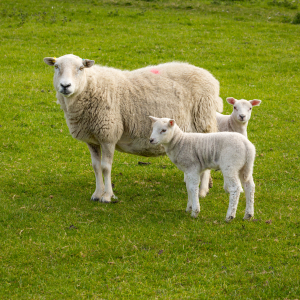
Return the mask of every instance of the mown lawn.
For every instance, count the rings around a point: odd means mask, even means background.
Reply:
[[[0,299],[281,299],[300,299],[300,241],[299,198],[300,193],[299,90],[300,25],[296,21],[300,6],[299,1],[155,1],[120,0],[116,1],[13,1],[2,0],[0,4],[0,53],[1,57],[0,92]],[[255,144],[257,151],[254,174],[256,188],[255,218],[251,221],[242,221],[246,199],[242,193],[236,219],[229,224],[224,221],[228,203],[228,195],[224,193],[222,174],[213,171],[214,185],[207,197],[200,200],[201,210],[198,219],[193,219],[185,211],[187,196],[182,173],[165,157],[149,159],[115,152],[112,179],[119,202],[107,205],[89,200],[96,186],[88,148],[70,136],[62,111],[56,103],[55,93],[52,83],[53,70],[42,61],[45,56],[59,56],[70,53],[94,60],[99,64],[124,69],[132,69],[174,60],[183,61],[208,69],[220,82],[222,99],[232,96],[238,99],[262,99],[262,106],[254,108],[248,131],[249,139]],[[224,101],[224,113],[229,114],[233,108]]]

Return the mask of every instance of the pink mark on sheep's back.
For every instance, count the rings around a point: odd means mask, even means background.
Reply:
[[[159,70],[152,68],[154,69],[152,69],[149,71],[155,74],[159,74],[160,73]]]

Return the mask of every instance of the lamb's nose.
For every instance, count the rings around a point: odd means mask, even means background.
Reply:
[[[245,115],[240,115],[240,118],[243,120],[245,117]]]
[[[153,138],[150,138],[149,142],[150,141],[151,144],[154,140]]]
[[[65,89],[71,86],[71,83],[67,84],[64,84],[60,83],[61,87]]]

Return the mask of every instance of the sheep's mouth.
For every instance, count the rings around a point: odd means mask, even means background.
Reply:
[[[59,92],[61,93],[61,94],[65,96],[70,96],[68,95],[72,94],[72,92],[65,90],[63,90]]]

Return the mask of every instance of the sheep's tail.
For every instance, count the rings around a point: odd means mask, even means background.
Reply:
[[[217,112],[222,113],[223,111],[223,101],[221,97],[218,97],[217,106],[217,110],[216,108]]]
[[[253,169],[256,152],[255,147],[248,139],[246,145],[245,143],[246,149],[246,162],[242,170],[242,174],[244,181],[248,181],[252,175],[253,173]]]
[[[216,97],[210,95],[207,97],[200,97],[200,99],[195,103],[194,104],[193,115],[196,132],[204,132],[202,133],[217,132],[218,130],[216,116],[216,111],[220,106],[220,104],[216,101]],[[217,99],[222,99],[218,97],[217,97]]]

